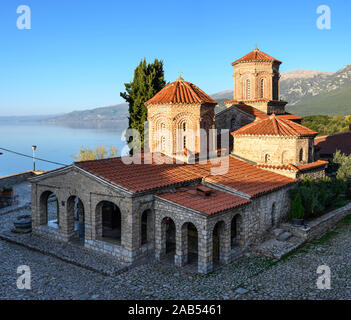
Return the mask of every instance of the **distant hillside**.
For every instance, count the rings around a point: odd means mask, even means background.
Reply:
[[[62,124],[67,125],[72,127],[93,128],[115,128],[123,130],[128,127],[128,118],[129,112],[127,103],[123,103],[116,105],[103,107],[80,111],[75,111],[56,117],[44,120],[42,121],[49,123],[58,124]]]
[[[292,113],[303,116],[320,114],[332,116],[336,115],[345,116],[351,114],[351,65],[349,65],[344,68],[334,73],[323,76],[319,79],[318,84],[315,81],[310,90],[314,94],[306,94],[293,105],[289,104],[287,110]]]

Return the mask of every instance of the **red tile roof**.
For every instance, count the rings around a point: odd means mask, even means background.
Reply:
[[[201,174],[185,169],[190,165],[184,164],[179,164],[173,163],[160,165],[158,161],[161,157],[161,156],[155,153],[152,164],[145,164],[142,157],[142,164],[125,164],[121,157],[115,158],[80,162],[76,162],[75,165],[82,169],[91,173],[96,176],[101,178],[106,181],[124,188],[133,192],[139,192],[177,184],[178,183],[201,179]],[[170,162],[170,158],[164,156],[164,159],[168,159]]]
[[[315,146],[319,149],[319,152],[321,155],[326,154],[332,155],[333,154],[338,150],[347,155],[351,155],[351,131],[346,132],[327,136],[316,137],[314,142]]]
[[[158,195],[158,197],[162,198],[188,208],[210,215],[224,211],[230,209],[244,205],[251,202],[250,200],[227,193],[210,188],[206,188],[212,192],[209,196],[199,195],[196,189],[204,185],[196,185],[178,189],[174,192]]]
[[[290,120],[301,120],[304,118],[293,114],[287,113],[283,114],[285,115],[277,115],[278,118]]]
[[[315,161],[316,162],[301,165],[285,164],[281,165],[267,164],[258,164],[257,167],[261,168],[274,169],[279,170],[283,170],[296,171],[294,172],[300,171],[304,171],[309,170],[313,168],[317,168],[323,166],[324,166],[329,162],[327,161],[319,160]]]
[[[256,121],[241,128],[231,133],[234,135],[259,135],[282,136],[314,136],[318,134],[318,133],[295,122],[289,120],[283,119],[273,114],[269,118]]]
[[[258,109],[248,105],[244,104],[236,104],[233,106],[243,111],[244,112],[253,116],[256,118],[260,119],[264,119],[269,117],[267,114],[259,110]],[[225,103],[227,103],[226,101]],[[229,101],[228,103],[230,103]]]
[[[233,62],[232,65],[234,65],[240,62],[255,61],[274,61],[280,63],[282,62],[265,53],[256,48],[257,49],[255,49],[241,58]]]
[[[324,166],[328,164],[328,161],[320,160],[315,161],[315,162],[302,165],[298,165],[297,167],[299,171],[305,171],[310,169],[319,167]]]
[[[199,181],[206,176],[206,181],[217,183],[227,187],[236,189],[240,192],[253,196],[272,191],[295,182],[295,180],[275,173],[266,171],[258,168],[253,165],[229,156],[217,159],[229,166],[222,165],[223,170],[221,175],[215,175],[211,174],[211,169],[221,164],[213,164],[209,161],[204,164],[200,163],[192,164],[179,164],[173,163],[160,165],[158,161],[159,155],[156,154],[152,164],[124,164],[121,158],[115,158],[91,161],[77,162],[74,165],[106,181],[131,191],[135,193],[178,184],[184,182]],[[166,157],[169,161],[171,159]]]
[[[176,81],[171,83],[166,86],[152,98],[145,103],[145,105],[152,104],[159,104],[180,103],[193,104],[204,103],[217,104],[217,102],[215,101],[203,91],[195,85],[189,82],[184,81],[180,76]]]
[[[222,159],[228,159],[228,167],[223,165],[223,175],[210,175],[210,169],[217,166],[209,163],[205,164],[195,164],[194,167],[202,170],[206,182],[211,182],[222,185],[229,188],[232,188],[240,192],[248,195],[252,197],[279,189],[295,182],[296,180],[279,174],[261,169],[251,164],[230,156],[221,158]]]

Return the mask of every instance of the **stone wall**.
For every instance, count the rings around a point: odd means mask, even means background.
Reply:
[[[244,158],[257,163],[266,163],[275,165],[290,164],[288,163],[297,164],[306,164],[309,160],[309,138],[303,138],[299,139],[295,137],[279,137],[257,136],[248,136],[234,135],[234,145],[233,154],[237,155]],[[302,151],[302,161],[299,161],[300,148]]]
[[[21,172],[20,173],[16,173],[11,175],[0,177],[0,189],[4,188],[5,187],[11,187],[17,184],[28,180],[28,179],[36,176],[43,172],[39,171],[34,172],[31,170],[27,171]]]
[[[346,216],[351,214],[351,202],[345,206],[337,209],[313,220],[309,222],[307,227],[296,227],[289,223],[282,224],[282,228],[289,231],[294,235],[305,240],[306,241],[310,241],[320,237],[329,231],[335,228],[338,222],[339,222]]]
[[[255,117],[244,112],[238,108],[237,109],[234,105],[230,107],[217,114],[216,113],[215,125],[216,129],[227,129],[231,132],[237,130],[242,127],[255,121]]]

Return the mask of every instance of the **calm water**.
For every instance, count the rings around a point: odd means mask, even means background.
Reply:
[[[61,126],[36,123],[0,122],[0,147],[16,151],[25,154],[32,155],[32,145],[37,145],[36,156],[45,159],[65,164],[71,164],[74,160],[72,156],[77,154],[81,146],[93,148],[102,144],[107,147],[116,146],[121,153],[126,154],[126,149],[125,142],[121,140],[122,133],[121,130],[110,129],[80,129]],[[23,157],[0,150],[3,154],[0,157],[0,176],[2,176],[18,172],[32,169],[33,164],[32,159]],[[36,165],[37,170],[52,170],[61,166],[52,164],[37,160]]]

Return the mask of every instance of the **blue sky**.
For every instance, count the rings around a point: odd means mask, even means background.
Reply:
[[[111,0],[1,0],[0,5],[0,115],[54,114],[115,104],[123,101],[119,94],[124,88],[123,84],[132,80],[134,68],[144,56],[149,61],[158,58],[164,60],[166,80],[173,81],[179,76],[178,72],[182,70],[184,79],[193,82],[209,94],[232,88],[233,84],[231,62],[254,49],[256,42],[261,50],[283,61],[281,72],[299,68],[315,70],[335,71],[351,63],[350,18],[351,0],[270,1],[202,0],[131,0],[127,1]],[[31,9],[31,30],[19,30],[16,26],[17,15],[16,10],[19,5],[28,5]],[[321,30],[316,27],[317,7],[324,4],[331,8],[331,30]]]

